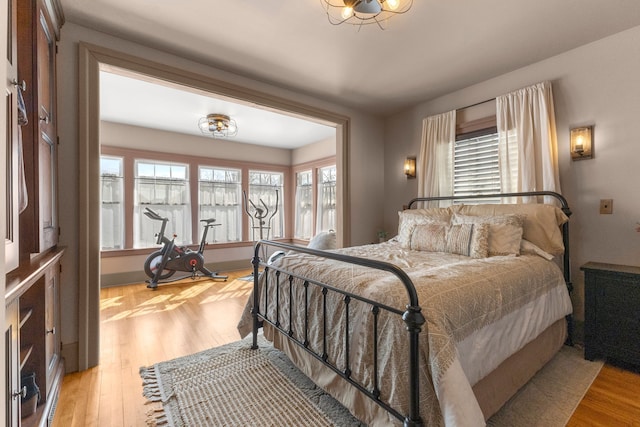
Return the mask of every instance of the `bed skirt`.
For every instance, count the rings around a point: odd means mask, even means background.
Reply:
[[[536,338],[519,351],[508,358],[492,372],[473,386],[473,390],[486,420],[495,413],[557,353],[565,342],[567,334],[567,323],[565,319],[560,319],[544,331]],[[402,423],[343,379],[287,338],[265,325],[264,336],[273,342],[275,347],[283,351],[301,371],[350,410],[356,417],[372,427],[377,426],[402,425]]]

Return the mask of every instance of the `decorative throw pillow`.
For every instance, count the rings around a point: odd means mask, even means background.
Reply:
[[[468,216],[455,213],[452,218],[452,224],[472,224],[485,223],[489,225],[489,236],[488,240],[489,246],[489,256],[508,255],[519,255],[523,231],[524,215],[482,216]]]
[[[412,209],[398,212],[399,217],[398,236],[398,240],[402,248],[410,248],[410,241],[411,235],[416,225],[421,224],[434,224],[449,225],[451,218],[453,212],[451,208],[428,208],[426,209]]]
[[[446,252],[447,244],[447,231],[448,225],[432,223],[432,224],[415,224],[409,239],[409,248],[413,250],[433,252]]]
[[[336,249],[336,236],[335,231],[331,230],[318,233],[316,236],[311,239],[307,246],[308,248],[312,249],[325,250]]]
[[[459,224],[453,225],[431,224],[421,224],[415,226],[410,239],[410,248],[413,250],[436,252],[443,252],[469,256],[473,258],[484,258],[488,256],[488,244],[489,224]]]

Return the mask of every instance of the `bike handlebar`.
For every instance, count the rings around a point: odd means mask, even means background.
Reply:
[[[164,221],[168,221],[168,218],[164,218],[162,217],[157,213],[148,207],[146,207],[145,210],[144,215],[145,215],[151,219],[154,220]]]

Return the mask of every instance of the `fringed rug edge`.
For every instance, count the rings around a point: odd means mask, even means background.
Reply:
[[[171,397],[167,397],[162,385],[158,380],[160,375],[157,364],[150,367],[142,367],[138,370],[143,382],[143,395],[147,400],[147,404],[149,408],[146,413],[147,418],[146,423],[148,427],[174,427],[177,425],[170,419],[170,415],[166,412],[164,408],[172,404]]]

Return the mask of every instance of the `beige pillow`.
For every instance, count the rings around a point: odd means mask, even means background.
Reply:
[[[489,224],[458,224],[454,225],[432,224],[419,224],[414,227],[410,240],[410,249],[414,250],[434,252],[443,252],[469,256],[473,258],[484,258],[488,256],[488,246]]]
[[[564,246],[560,226],[568,221],[568,217],[563,213],[561,209],[553,205],[532,203],[522,203],[520,204],[497,204],[465,205],[459,206],[459,213],[466,215],[493,216],[511,214],[519,214],[526,215],[523,226],[523,238],[534,244],[546,252],[554,255],[558,255],[564,253]]]
[[[489,256],[510,255],[519,255],[523,231],[524,215],[477,216],[464,215],[456,213],[452,218],[452,224],[472,224],[485,223],[489,225],[488,250]]]
[[[411,235],[416,225],[423,224],[437,224],[446,225],[450,224],[451,218],[453,211],[450,207],[445,208],[438,208],[416,209],[407,210],[398,212],[399,217],[398,234],[398,240],[401,246],[406,249],[410,247],[410,241]]]

